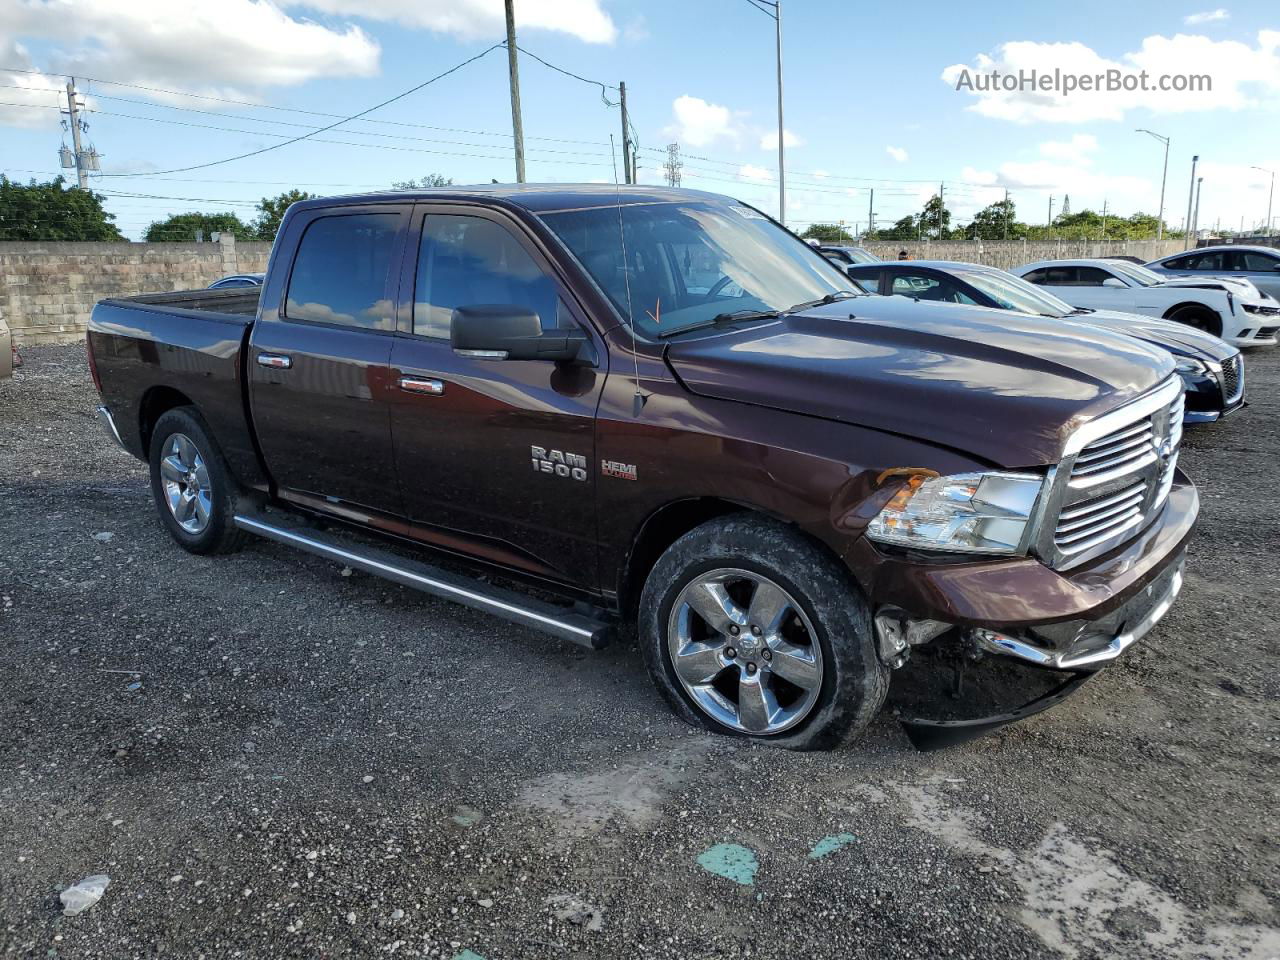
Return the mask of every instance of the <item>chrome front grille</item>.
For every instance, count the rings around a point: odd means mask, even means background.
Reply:
[[[1223,399],[1225,404],[1233,403],[1240,395],[1243,385],[1241,374],[1242,357],[1237,354],[1221,363],[1221,386]]]
[[[1141,399],[1082,426],[1069,440],[1062,461],[1053,472],[1037,551],[1056,569],[1073,566],[1116,547],[1145,527],[1162,507],[1172,487],[1182,429],[1184,398],[1181,381],[1175,377]]]

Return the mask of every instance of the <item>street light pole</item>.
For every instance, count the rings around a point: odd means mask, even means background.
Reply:
[[[1253,169],[1263,172],[1269,173],[1271,177],[1267,216],[1266,222],[1267,226],[1267,232],[1270,233],[1272,218],[1272,203],[1274,195],[1275,171],[1265,168],[1254,166]]]
[[[1144,128],[1139,128],[1135,132],[1146,133],[1164,144],[1165,148],[1161,187],[1160,204],[1158,216],[1158,241],[1163,239],[1163,217],[1165,201],[1165,194],[1169,149],[1171,138],[1157,134]]]
[[[1191,177],[1186,218],[1184,222],[1184,232],[1186,235],[1185,239],[1189,240],[1192,221],[1192,209],[1194,200],[1196,180],[1196,167],[1199,159],[1198,155],[1193,155]]]
[[[1192,223],[1192,233],[1196,235],[1198,243],[1198,220],[1200,201],[1202,183],[1204,178],[1200,177],[1196,180],[1195,189],[1195,202]]]

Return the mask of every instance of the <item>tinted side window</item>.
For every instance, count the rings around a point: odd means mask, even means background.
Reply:
[[[1267,254],[1254,251],[1239,251],[1232,256],[1237,262],[1232,265],[1232,269],[1243,271],[1273,271],[1280,267],[1280,258]]]
[[[1100,268],[1086,266],[1075,268],[1076,278],[1073,285],[1090,286],[1101,286],[1105,280],[1113,278],[1112,274]]]
[[[898,273],[893,278],[891,289],[892,294],[908,296],[924,301],[972,304],[976,302],[960,290],[958,286],[951,281],[923,274]]]
[[[1046,282],[1046,277],[1047,271],[1044,269],[1036,269],[1023,276],[1023,279],[1030,283],[1037,284],[1042,284]]]
[[[319,217],[309,225],[303,235],[290,277],[285,313],[289,319],[302,320],[382,330],[394,330],[394,307],[387,293],[395,241],[402,217],[398,213]]]
[[[1164,261],[1159,265],[1165,269],[1178,270],[1185,270],[1190,268],[1190,264],[1193,258],[1191,257],[1180,257]]]
[[[1042,269],[1042,278],[1036,282],[1048,285],[1075,285],[1079,282],[1077,269],[1073,267],[1051,267]]]
[[[867,291],[871,293],[878,293],[880,288],[881,269],[876,269],[855,268],[848,271],[848,275]]]
[[[461,306],[485,304],[511,304],[531,309],[539,315],[544,330],[570,325],[572,321],[561,312],[556,285],[507,229],[496,223],[479,217],[448,215],[428,215],[424,221],[418,259],[412,329],[417,335],[448,339],[453,309]]]
[[[1202,254],[1192,257],[1190,266],[1188,269],[1200,271],[1220,271],[1224,269],[1223,258],[1223,252],[1215,252]]]

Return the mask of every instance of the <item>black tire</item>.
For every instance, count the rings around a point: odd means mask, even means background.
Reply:
[[[678,716],[692,724],[715,732],[799,750],[823,750],[854,739],[877,714],[887,694],[889,675],[877,656],[869,607],[851,578],[835,559],[788,525],[758,515],[742,514],[707,522],[677,540],[658,560],[647,578],[640,600],[638,639],[653,681]],[[700,708],[678,678],[668,644],[673,607],[685,587],[701,575],[723,568],[735,568],[768,578],[793,598],[809,621],[822,652],[822,677],[817,696],[802,719],[786,730],[766,735],[746,732],[724,724]],[[736,666],[729,666],[730,682],[740,674]]]
[[[236,528],[232,522],[242,495],[204,421],[193,407],[178,407],[165,412],[158,420],[152,432],[149,457],[152,492],[161,525],[182,548],[196,554],[230,553],[241,548],[249,539],[248,534]],[[171,447],[171,441],[179,435],[186,437],[198,451],[207,479],[200,488],[208,493],[207,521],[196,531],[185,529],[169,506],[165,480],[162,474],[162,463]]]
[[[1222,336],[1222,326],[1221,319],[1212,311],[1204,307],[1190,306],[1184,306],[1178,308],[1167,315],[1166,319],[1195,328],[1218,337]]]

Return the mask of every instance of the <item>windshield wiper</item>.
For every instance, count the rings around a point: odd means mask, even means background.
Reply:
[[[1072,316],[1091,314],[1096,310],[1089,308],[1075,308],[1067,315]]]
[[[770,319],[775,319],[781,314],[777,310],[760,310],[744,309],[718,314],[708,320],[675,329],[659,332],[657,336],[664,339],[679,334],[729,323]]]
[[[789,314],[816,307],[830,304],[842,300],[865,295],[852,291],[838,291],[817,299],[796,304],[781,313]]]

